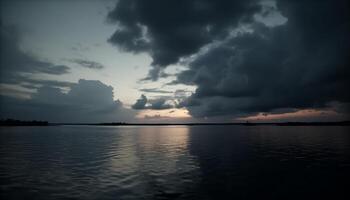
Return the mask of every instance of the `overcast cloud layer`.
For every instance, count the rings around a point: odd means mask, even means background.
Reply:
[[[119,28],[111,37],[109,41],[124,50],[135,53],[146,52],[150,54],[153,59],[152,67],[148,79],[157,80],[162,69],[171,64],[177,63],[181,60],[187,62],[188,69],[178,74],[176,80],[170,84],[185,84],[198,86],[196,92],[181,104],[189,109],[191,115],[197,117],[210,117],[208,116],[250,114],[285,109],[320,108],[327,107],[333,102],[348,103],[350,99],[348,91],[350,74],[348,53],[350,45],[349,37],[350,33],[349,10],[350,4],[345,0],[296,1],[280,0],[275,4],[256,1],[156,1],[120,0],[114,10],[109,13],[109,20],[117,23]],[[286,19],[284,23],[273,23],[277,20],[276,12]],[[264,20],[256,20],[258,15]],[[241,31],[245,26],[249,31]]]

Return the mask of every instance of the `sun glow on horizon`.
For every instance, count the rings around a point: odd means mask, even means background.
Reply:
[[[156,110],[152,110],[148,109],[146,110],[140,111],[136,117],[138,119],[159,120],[162,119],[167,119],[186,118],[191,118],[191,117],[188,112],[187,109],[183,108],[179,109],[178,108],[174,108],[172,109]]]

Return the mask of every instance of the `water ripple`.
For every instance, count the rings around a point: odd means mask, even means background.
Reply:
[[[303,199],[325,197],[332,199],[345,199],[349,196],[344,183],[349,176],[350,162],[350,137],[348,133],[349,127],[244,127],[208,126],[140,127],[105,127],[83,126],[56,126],[54,127],[13,127],[0,129],[0,189],[2,199],[233,199],[256,199],[262,197],[266,199]]]

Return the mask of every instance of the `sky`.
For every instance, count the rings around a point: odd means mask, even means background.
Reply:
[[[336,121],[349,120],[349,94],[348,90],[350,74],[349,63],[350,31],[349,2],[345,0],[294,1],[290,0],[224,0],[220,1],[204,0],[150,0],[146,1],[140,0],[45,0],[1,0],[1,12],[0,118],[9,118],[25,120],[47,120],[51,122],[164,122],[168,123],[205,122],[239,122],[252,121],[260,122],[283,121]]]

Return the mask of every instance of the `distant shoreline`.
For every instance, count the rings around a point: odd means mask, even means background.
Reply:
[[[55,126],[68,125],[81,126],[85,125],[96,126],[267,126],[265,125],[274,126],[350,126],[350,121],[328,122],[286,122],[266,123],[260,122],[262,123],[254,123],[250,122],[240,123],[126,123],[122,122],[106,123],[50,123],[46,121],[24,121],[9,119],[5,120],[0,120],[0,126]]]
[[[350,121],[343,121],[341,122],[290,122],[268,123],[249,123],[251,122],[245,123],[97,123],[75,124],[61,124],[64,125],[84,125],[105,126],[262,126],[266,125],[281,126],[350,126]]]

